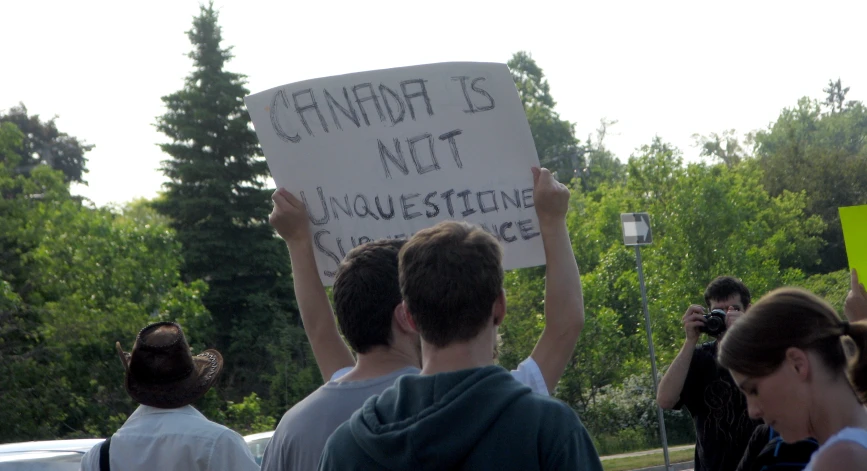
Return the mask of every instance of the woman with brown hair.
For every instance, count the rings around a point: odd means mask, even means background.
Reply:
[[[757,303],[731,328],[720,345],[719,363],[730,371],[734,380],[746,396],[750,417],[762,420],[777,431],[789,443],[812,437],[817,440],[820,446],[805,469],[809,471],[848,470],[867,470],[867,410],[864,405],[867,397],[867,321],[844,323],[830,305],[812,293],[796,288],[782,288],[769,293]]]

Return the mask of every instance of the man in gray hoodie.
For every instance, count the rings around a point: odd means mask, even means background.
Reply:
[[[415,234],[401,250],[399,257],[400,288],[409,326],[421,334],[423,371],[418,375],[407,375],[398,379],[395,386],[372,398],[328,439],[320,461],[319,470],[373,470],[380,469],[552,470],[557,469],[602,471],[601,462],[586,430],[572,409],[559,401],[534,393],[501,367],[493,365],[492,355],[498,327],[506,314],[501,245],[488,233],[467,223],[444,222]],[[533,169],[536,192],[552,192],[563,197],[536,198],[539,224],[564,225],[569,192],[545,170]],[[546,250],[569,242],[566,230],[562,240],[546,241]],[[543,201],[555,208],[538,207]]]

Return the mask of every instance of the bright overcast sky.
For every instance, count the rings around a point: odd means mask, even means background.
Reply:
[[[867,100],[867,67],[861,23],[867,16],[867,1],[719,1],[550,1],[512,2],[439,0],[431,3],[404,1],[315,1],[217,0],[225,46],[234,46],[235,57],[227,69],[247,75],[252,93],[299,80],[366,70],[445,61],[507,61],[514,52],[526,49],[544,70],[561,116],[575,123],[581,140],[595,130],[601,117],[619,121],[605,142],[622,160],[657,135],[679,147],[691,161],[697,157],[691,136],[735,128],[739,133],[768,126],[784,107],[793,106],[802,95],[821,99],[828,79],[840,77],[852,90],[848,98]],[[154,119],[164,111],[160,97],[178,90],[191,68],[187,32],[199,6],[195,0],[153,0],[149,2],[28,0],[3,2],[0,6],[0,39],[3,69],[0,75],[0,111],[22,102],[45,119],[58,114],[58,128],[97,146],[88,154],[89,186],[74,189],[100,205],[156,195],[165,179],[157,169],[165,157],[156,145],[166,139],[153,128]]]

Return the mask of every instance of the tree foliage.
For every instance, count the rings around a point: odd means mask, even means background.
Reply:
[[[9,148],[4,149],[0,148],[0,161],[6,161],[13,152],[18,157],[18,161],[14,168],[16,172],[28,174],[40,165],[46,165],[63,173],[64,182],[86,183],[83,176],[87,171],[85,154],[94,147],[76,138],[59,131],[55,123],[56,117],[43,122],[38,115],[30,116],[24,104],[13,107],[7,114],[0,114],[0,124],[5,123],[13,124],[23,133],[23,139]]]
[[[575,182],[567,220],[582,277],[586,314],[585,327],[569,367],[558,387],[557,395],[577,409],[593,432],[617,435],[608,425],[615,416],[635,416],[628,408],[643,407],[641,417],[654,417],[651,394],[645,394],[646,402],[617,405],[618,392],[633,376],[651,374],[634,250],[622,244],[620,214],[626,212],[647,212],[651,215],[654,243],[641,249],[657,360],[661,367],[670,363],[684,341],[680,318],[690,303],[703,304],[702,293],[708,281],[721,274],[740,276],[757,296],[783,284],[822,286],[821,280],[809,279],[796,267],[816,262],[823,243],[821,235],[825,225],[818,216],[805,216],[806,194],[786,192],[773,197],[761,186],[762,170],[754,162],[746,161],[731,166],[724,164],[684,164],[679,151],[657,138],[629,159],[625,179],[605,182],[593,191],[586,192]],[[507,276],[509,315],[503,325],[504,344],[502,362],[512,367],[530,352],[544,325],[544,280],[539,269],[511,271]],[[645,443],[653,443],[655,429],[635,419],[626,435],[649,430]],[[690,423],[671,415],[676,435],[688,441]]]
[[[574,124],[562,119],[554,109],[556,104],[550,92],[550,87],[541,68],[528,53],[521,51],[514,54],[507,64],[511,72],[524,107],[539,158],[541,164],[556,172],[559,180],[567,182],[574,178],[585,167],[584,152],[575,136]]]
[[[700,156],[718,160],[730,167],[738,164],[745,159],[751,157],[755,138],[752,133],[748,134],[741,140],[734,129],[724,130],[721,134],[715,133],[711,133],[705,137],[694,133],[693,137],[700,149]]]
[[[128,350],[139,329],[157,319],[178,320],[195,332],[206,332],[211,318],[200,302],[206,287],[202,282],[182,283],[179,278],[180,248],[166,225],[145,225],[133,219],[125,219],[108,210],[86,207],[70,196],[62,173],[42,165],[26,175],[15,171],[13,159],[0,164],[0,187],[5,194],[14,195],[0,200],[0,253],[2,257],[0,288],[0,339],[0,389],[3,393],[4,408],[0,408],[0,419],[5,425],[0,432],[0,441],[70,436],[102,436],[116,429],[134,407],[122,388],[122,370],[114,350],[114,341],[121,341]],[[194,332],[191,339],[201,348]]]
[[[624,182],[626,177],[626,167],[605,145],[605,139],[611,127],[617,124],[617,120],[609,120],[603,117],[595,133],[595,140],[593,135],[588,135],[586,143],[582,146],[585,159],[585,167],[575,175],[578,179],[581,190],[586,193],[596,191],[603,183]]]
[[[820,216],[827,226],[822,236],[827,243],[820,255],[822,262],[799,267],[811,273],[825,273],[846,268],[847,264],[838,207],[867,203],[867,128],[867,107],[859,101],[844,102],[849,87],[843,88],[839,80],[825,89],[828,96],[824,103],[804,97],[794,107],[784,109],[774,124],[756,135],[758,161],[764,172],[763,184],[772,195],[779,195],[787,191],[806,193],[806,214]]]
[[[183,261],[181,272],[185,280],[204,279],[210,287],[202,300],[214,319],[214,336],[209,339],[225,356],[226,368],[221,381],[232,399],[237,401],[252,392],[272,400],[270,412],[282,410],[298,399],[297,395],[270,394],[275,381],[286,384],[285,375],[302,374],[308,367],[308,348],[302,334],[288,275],[290,271],[288,253],[267,222],[271,206],[270,191],[263,184],[268,172],[242,99],[248,92],[243,75],[225,71],[225,65],[232,57],[230,48],[223,48],[217,13],[210,4],[202,7],[188,35],[192,45],[193,70],[181,90],[162,98],[168,111],[158,119],[157,128],[170,139],[160,147],[169,156],[161,168],[168,178],[165,194],[153,204],[158,212],[168,218],[182,247]],[[315,384],[309,380],[297,385],[299,392],[309,391]],[[286,346],[287,338],[295,343]]]
[[[843,87],[842,85],[841,78],[836,81],[830,80],[828,87],[822,90],[827,94],[824,104],[832,113],[844,112],[845,107],[845,98],[851,87]]]

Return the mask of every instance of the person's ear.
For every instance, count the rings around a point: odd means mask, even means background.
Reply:
[[[501,289],[500,293],[494,302],[492,310],[494,326],[500,326],[504,319],[506,312],[506,305],[505,290]]]
[[[418,330],[414,320],[406,308],[406,302],[401,302],[394,308],[393,317],[397,324],[402,331],[418,335]]]
[[[809,358],[804,350],[792,347],[786,350],[786,359],[790,366],[795,372],[800,379],[806,381],[810,376],[811,367]]]

